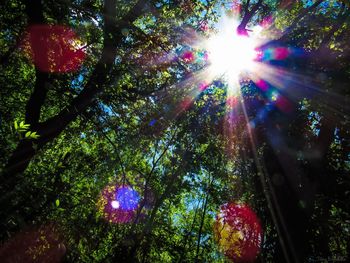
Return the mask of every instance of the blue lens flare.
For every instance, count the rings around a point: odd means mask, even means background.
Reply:
[[[117,189],[116,194],[116,201],[120,202],[119,203],[119,207],[124,210],[133,210],[137,208],[140,198],[139,194],[134,190],[127,186],[121,186],[123,187]]]

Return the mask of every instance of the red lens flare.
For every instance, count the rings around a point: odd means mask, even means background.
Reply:
[[[178,109],[181,112],[187,110],[191,107],[192,104],[194,99],[189,96],[187,96],[181,101],[180,102]]]
[[[23,45],[36,66],[40,70],[44,72],[57,73],[62,73],[73,72],[78,70],[85,58],[85,53],[81,44],[81,42],[74,31],[67,27],[59,25],[31,25],[28,29]]]
[[[246,205],[233,203],[221,205],[220,213],[217,215],[214,227],[214,236],[220,248],[228,258],[234,262],[254,262],[260,250],[262,235],[262,229],[258,218],[252,209]]]
[[[293,106],[291,102],[286,98],[283,96],[281,95],[277,97],[276,103],[275,101],[277,107],[282,111],[286,113],[289,113],[293,111]]]

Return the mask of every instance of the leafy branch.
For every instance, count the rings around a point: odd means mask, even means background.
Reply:
[[[14,128],[19,137],[20,141],[22,139],[37,139],[41,136],[37,134],[38,133],[34,131],[30,131],[30,124],[27,124],[23,121],[22,121],[18,123],[15,119],[14,124]]]

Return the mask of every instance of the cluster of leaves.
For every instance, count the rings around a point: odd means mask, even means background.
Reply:
[[[16,121],[14,121],[14,128],[17,133],[18,133],[19,137],[19,139],[22,139],[24,133],[24,138],[29,139],[38,139],[39,137],[39,135],[35,131],[33,132],[29,130],[30,128],[30,124],[25,124],[24,121],[22,121],[19,123]]]

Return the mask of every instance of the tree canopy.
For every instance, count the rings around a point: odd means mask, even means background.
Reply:
[[[347,0],[193,0],[59,0],[6,0],[0,4],[0,176],[0,262],[330,262],[350,260],[350,102],[350,6]]]

